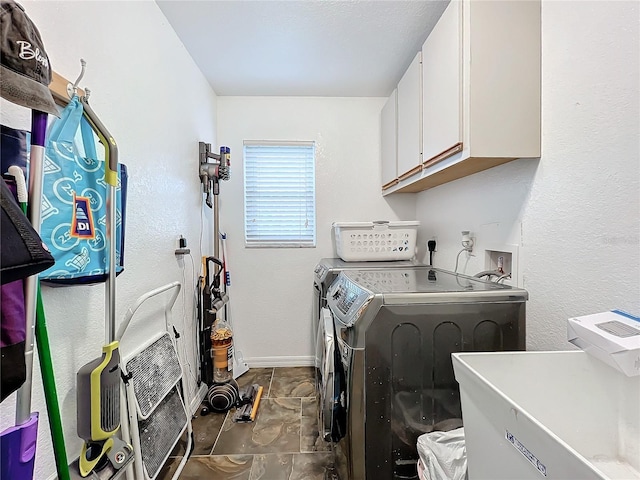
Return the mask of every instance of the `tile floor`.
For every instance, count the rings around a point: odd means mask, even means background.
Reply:
[[[194,418],[192,423],[194,432],[195,448],[180,476],[181,480],[201,479],[218,480],[323,480],[327,469],[332,465],[328,445],[318,437],[314,391],[314,370],[310,367],[291,367],[287,368],[253,368],[237,380],[240,386],[256,383],[264,387],[255,422],[251,423],[236,423],[232,421],[233,410],[225,414],[212,413]],[[180,441],[158,478],[162,480],[170,479],[184,454],[186,442]]]

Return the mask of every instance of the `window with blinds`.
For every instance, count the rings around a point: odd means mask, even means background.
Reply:
[[[315,193],[315,142],[258,142],[244,141],[244,150],[245,243],[247,247],[316,247]]]

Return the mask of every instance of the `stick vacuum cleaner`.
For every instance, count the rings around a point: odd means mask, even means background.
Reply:
[[[120,386],[121,379],[119,347],[119,342],[115,340],[115,294],[116,258],[115,229],[116,221],[116,194],[118,163],[117,158],[117,146],[113,138],[88,105],[86,98],[82,98],[83,113],[100,139],[105,149],[105,180],[108,185],[107,204],[107,235],[109,258],[108,278],[106,284],[106,344],[102,349],[102,356],[84,365],[77,373],[77,434],[84,442],[79,460],[79,469],[82,477],[86,477],[94,470],[98,470],[110,466],[114,476],[133,459],[133,448],[118,437],[117,433],[120,427]]]

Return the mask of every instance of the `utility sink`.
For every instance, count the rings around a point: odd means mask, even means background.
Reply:
[[[459,384],[470,480],[556,479],[561,480],[617,479],[622,480],[640,479],[640,376],[629,377],[582,351],[561,352],[517,352],[453,353],[452,357],[455,376]]]

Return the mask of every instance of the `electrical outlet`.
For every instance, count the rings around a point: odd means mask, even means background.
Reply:
[[[175,250],[175,255],[179,256],[180,255],[185,255],[190,253],[190,249],[188,248],[187,247],[187,242],[185,238],[181,235],[179,239],[179,248]]]
[[[429,243],[431,242],[435,242],[435,246],[433,250],[435,252],[437,252],[437,237],[435,236],[433,236],[429,238],[429,239],[425,244],[428,250],[429,250]]]
[[[461,243],[463,247],[466,251],[470,253],[473,252],[473,247],[475,242],[475,238],[471,236],[471,232],[469,231],[462,231],[462,239]]]

